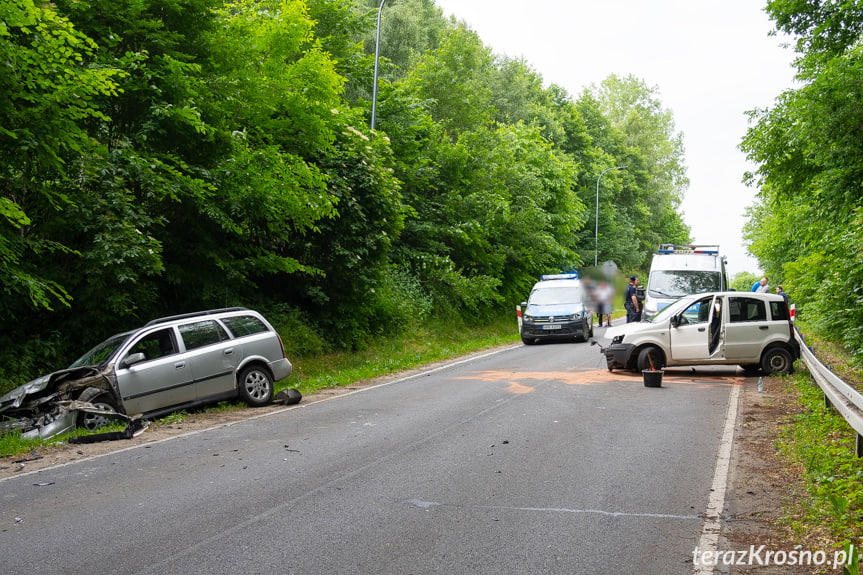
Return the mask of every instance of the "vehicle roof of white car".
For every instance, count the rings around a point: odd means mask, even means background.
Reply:
[[[661,310],[647,322],[658,318],[662,319],[670,313],[674,313],[678,310],[687,308],[693,302],[708,297],[720,296],[741,297],[753,297],[770,301],[783,301],[784,298],[778,294],[773,293],[761,292],[733,291],[725,291],[721,292],[707,292],[683,296]]]
[[[778,300],[785,299],[780,295],[775,293],[742,291],[723,291],[719,292],[707,292],[685,296],[685,298],[691,298],[698,299],[699,297],[703,297],[719,295],[736,296],[754,297]]]

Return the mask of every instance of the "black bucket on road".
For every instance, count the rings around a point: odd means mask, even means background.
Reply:
[[[662,381],[663,371],[659,370],[643,370],[642,372],[645,387],[661,387]]]

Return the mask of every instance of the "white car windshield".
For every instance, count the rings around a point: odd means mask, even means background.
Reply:
[[[530,295],[529,304],[534,305],[551,305],[556,304],[579,303],[583,300],[582,290],[578,287],[560,287],[554,288],[537,289]]]

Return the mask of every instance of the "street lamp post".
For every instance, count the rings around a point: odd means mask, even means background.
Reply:
[[[594,267],[598,266],[598,235],[599,193],[599,186],[602,175],[609,171],[615,170],[628,169],[628,166],[620,166],[609,168],[601,172],[597,179],[596,194],[596,202],[595,225],[595,258]]]
[[[377,19],[375,53],[374,68],[373,91],[373,98],[371,116],[370,129],[375,130],[376,111],[376,107],[378,88],[378,81],[379,65],[378,65],[380,38],[380,33],[382,10],[386,0],[382,0],[379,9]]]

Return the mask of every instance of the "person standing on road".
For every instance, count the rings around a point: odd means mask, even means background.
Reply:
[[[599,322],[599,327],[603,327],[603,317],[606,317],[606,325],[610,327],[611,321],[611,308],[613,296],[613,289],[607,281],[602,280],[596,290],[596,296],[598,304]]]
[[[629,279],[629,283],[626,289],[624,300],[624,304],[627,314],[626,322],[628,323],[640,321],[641,315],[637,294],[638,276],[633,274]]]

